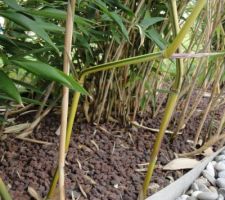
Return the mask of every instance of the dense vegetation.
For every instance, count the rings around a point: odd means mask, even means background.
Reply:
[[[195,112],[206,91],[210,93],[210,100],[206,109],[201,112],[202,118],[194,141],[196,145],[200,136],[204,137],[204,142],[210,140],[210,134],[201,132],[207,116],[224,103],[224,92],[223,84],[225,76],[224,70],[225,22],[224,1],[209,0],[177,1],[177,6],[175,0],[167,1],[162,0],[158,1],[96,0],[76,1],[75,10],[73,36],[71,54],[63,54],[65,29],[68,2],[60,0],[56,1],[25,1],[5,0],[0,3],[0,15],[2,19],[0,37],[0,79],[1,125],[0,140],[7,139],[6,129],[10,127],[17,138],[26,138],[43,118],[49,113],[51,109],[60,104],[61,94],[61,84],[76,92],[73,100],[71,113],[75,115],[80,93],[84,94],[80,100],[87,122],[93,121],[98,124],[107,121],[119,121],[125,126],[129,124],[137,125],[137,119],[141,119],[146,113],[152,118],[156,117],[161,109],[165,109],[165,113],[152,155],[148,173],[143,189],[144,197],[148,185],[163,135],[166,129],[174,109],[181,109],[180,115],[176,122],[171,140],[176,139],[177,133],[181,131]],[[10,120],[11,116],[33,108],[39,108],[30,126],[22,124],[17,126]],[[63,56],[69,58],[71,70],[69,75],[63,74]],[[225,116],[218,123],[217,131],[214,137],[223,138],[223,132]],[[190,99],[196,89],[198,93],[195,102],[190,106]],[[74,116],[70,116],[68,125],[72,128]],[[68,149],[69,141],[67,140],[66,149]],[[165,101],[169,102],[165,108]]]

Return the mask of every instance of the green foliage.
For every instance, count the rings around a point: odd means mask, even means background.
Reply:
[[[22,104],[22,103],[21,97],[15,85],[11,79],[1,70],[0,71],[0,91],[2,91],[8,95],[10,97],[17,101],[17,103]]]
[[[83,87],[82,87],[70,76],[65,75],[64,73],[57,69],[50,66],[50,65],[38,61],[20,60],[22,61],[11,60],[12,63],[23,68],[32,73],[36,75],[44,78],[50,80],[55,81],[64,85],[70,88],[83,94],[87,94],[87,93]]]
[[[45,41],[50,45],[55,48],[57,52],[59,52],[57,48],[48,35],[45,30],[47,26],[47,24],[41,22],[41,20],[38,20],[38,17],[36,20],[31,16],[27,17],[29,16],[24,15],[24,14],[9,10],[5,10],[7,11],[1,11],[0,15],[14,22],[27,30],[32,31]],[[44,25],[45,29],[43,27]],[[50,27],[52,27],[51,25]],[[54,28],[53,30],[55,30]]]
[[[31,98],[38,100],[45,90],[45,87],[49,80],[58,82],[78,91],[84,91],[74,79],[71,83],[71,75],[78,79],[80,74],[91,66],[95,66],[120,59],[132,57],[164,50],[173,40],[171,32],[172,27],[168,13],[169,8],[167,1],[162,1],[156,2],[154,1],[144,2],[141,7],[141,2],[129,1],[125,4],[123,0],[91,0],[77,1],[76,10],[74,18],[74,33],[71,63],[72,69],[70,77],[59,78],[56,74],[63,75],[57,70],[62,69],[63,62],[62,57],[64,38],[66,14],[66,1],[60,0],[55,2],[41,1],[28,1],[4,0],[0,5],[0,14],[5,20],[0,37],[0,54],[3,61],[1,70],[9,77],[14,79],[14,84],[18,89],[22,97]],[[96,102],[92,101],[90,107],[98,111],[91,117],[94,119],[103,114],[98,113],[104,96],[106,96],[105,102],[111,102],[111,93],[120,98],[122,104],[130,102],[128,106],[130,114],[135,110],[140,111],[144,111],[148,104],[153,105],[157,108],[157,94],[166,88],[161,87],[166,82],[172,82],[175,77],[175,64],[174,60],[166,60],[162,62],[155,61],[144,64],[137,64],[127,65],[128,68],[115,71],[111,81],[118,84],[110,87],[108,92],[102,88],[107,88],[108,80],[112,72],[99,73],[89,76],[85,84],[97,89],[95,90],[87,88],[88,92],[92,95]],[[192,2],[184,1],[186,2],[178,2],[180,21],[181,26],[191,12],[195,4]],[[196,38],[201,36],[202,33],[195,34],[194,27],[185,38],[183,43],[182,51],[186,52],[193,41],[199,41]],[[120,110],[120,113],[115,113],[116,116],[130,115],[127,110],[121,110],[121,105],[114,101],[111,104],[111,110],[104,110],[105,114]],[[185,60],[185,69],[189,69],[186,75],[186,82],[191,80],[197,64],[195,59],[191,65]],[[58,69],[52,72],[54,77],[50,77],[44,73],[44,68],[48,66],[51,70],[53,66]],[[205,69],[201,68],[198,83],[201,84],[205,79]],[[197,52],[202,49],[203,44],[192,44],[191,49]],[[218,26],[213,41],[223,33],[222,26]],[[205,29],[205,22],[203,18],[203,23],[198,29],[200,33]],[[208,73],[213,73],[212,68],[209,68],[207,77],[213,77]],[[29,61],[33,67],[23,63]],[[15,85],[15,81],[21,81],[22,86],[17,82]],[[133,107],[138,104],[138,109]],[[212,48],[215,49],[215,41]],[[33,64],[34,60],[36,64],[34,68]],[[137,93],[141,96],[136,97]],[[105,92],[109,94],[104,95]]]

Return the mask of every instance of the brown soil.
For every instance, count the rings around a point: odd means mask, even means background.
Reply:
[[[124,128],[117,124],[109,123],[102,125],[102,129],[97,128],[93,125],[80,120],[75,127],[67,159],[66,170],[66,188],[68,199],[72,199],[71,195],[73,190],[74,197],[81,195],[80,200],[86,199],[93,200],[136,200],[140,187],[143,182],[144,175],[144,171],[138,171],[141,167],[137,164],[142,164],[147,162],[155,139],[155,133],[140,128],[128,127]],[[0,143],[0,175],[5,182],[10,188],[10,192],[14,200],[23,200],[32,199],[27,191],[28,186],[33,187],[42,197],[46,196],[57,162],[57,154],[59,139],[55,133],[59,125],[59,116],[55,114],[51,114],[42,121],[38,129],[33,133],[32,137],[41,140],[54,143],[50,146],[36,144],[18,140],[12,138],[8,138]],[[175,157],[174,152],[178,153],[192,151],[190,144],[185,140],[192,139],[199,123],[199,117],[190,120],[188,125],[183,132],[171,145],[169,142],[169,133],[165,136],[159,156],[156,169],[153,176],[151,193],[164,187],[174,180],[180,177],[186,171],[162,171],[162,166],[166,164]],[[143,125],[153,128],[159,128],[162,113],[155,119],[150,119],[146,116],[145,120]],[[26,121],[32,116],[27,116],[19,120]],[[176,120],[172,120],[170,127],[174,126]],[[158,184],[160,188],[154,188],[154,183]],[[81,189],[86,193],[87,198],[82,194]]]

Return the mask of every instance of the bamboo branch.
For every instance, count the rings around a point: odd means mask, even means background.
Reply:
[[[219,142],[225,138],[225,133],[222,134],[218,136],[219,135],[216,135],[214,136],[206,142],[203,146],[198,149],[194,150],[195,151],[179,154],[177,155],[180,157],[190,157],[195,155],[200,154],[209,147],[217,143],[218,142]]]

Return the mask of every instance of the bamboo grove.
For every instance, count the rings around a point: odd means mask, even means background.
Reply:
[[[9,116],[28,110],[33,107],[39,108],[34,120],[28,127],[22,127],[19,134],[14,135],[18,138],[29,138],[29,135],[41,120],[61,101],[61,84],[75,92],[69,108],[68,123],[67,118],[68,100],[64,99],[65,94],[69,97],[68,89],[63,91],[64,104],[62,106],[62,122],[61,132],[59,168],[57,168],[48,194],[47,199],[51,199],[59,179],[60,197],[64,199],[63,167],[65,160],[65,155],[68,150],[73,127],[76,123],[76,114],[78,105],[81,105],[87,122],[94,122],[98,125],[107,121],[122,122],[124,126],[129,126],[146,115],[150,118],[155,118],[163,108],[164,114],[149,160],[150,160],[146,176],[141,190],[138,199],[143,200],[148,194],[148,187],[154,170],[162,139],[175,110],[182,107],[171,137],[171,141],[176,140],[177,134],[184,129],[191,117],[195,114],[199,104],[206,91],[211,93],[209,102],[205,109],[200,112],[201,120],[193,142],[197,144],[200,137],[204,138],[205,144],[202,149],[206,148],[210,144],[224,138],[224,128],[225,116],[218,122],[218,127],[215,135],[211,136],[207,133],[201,133],[207,116],[211,114],[213,119],[213,111],[224,104],[224,79],[225,15],[224,10],[225,2],[213,0],[181,1],[172,0],[168,1],[126,1],[95,0],[87,1],[59,1],[49,3],[45,1],[11,1],[4,0],[0,5],[0,15],[5,22],[1,26],[0,42],[0,98],[2,111],[1,124],[1,131],[11,124],[6,120]],[[0,178],[0,194],[4,195],[4,199],[10,199],[4,184]],[[68,36],[63,40],[65,32],[73,35],[73,39],[68,43],[70,48],[66,49],[66,40]],[[198,93],[194,103],[190,105],[190,99],[196,89]],[[68,12],[72,10],[72,4],[76,9],[68,19]],[[65,66],[65,59],[71,69],[69,74]],[[1,139],[7,138],[6,134],[0,132]],[[68,26],[64,26],[68,20],[73,23]],[[66,74],[62,73],[62,65]]]

